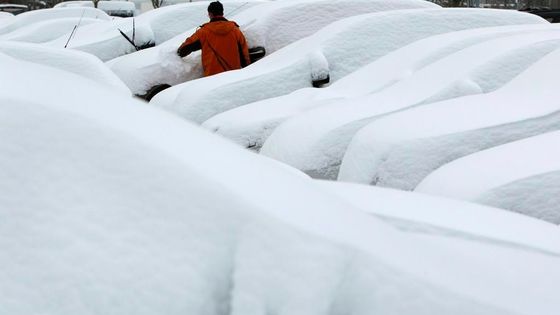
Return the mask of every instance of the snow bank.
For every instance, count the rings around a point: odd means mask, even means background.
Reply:
[[[547,55],[500,89],[488,94],[468,96],[435,103],[414,108],[379,119],[360,130],[354,137],[344,157],[339,176],[340,180],[363,182],[409,190],[414,189],[420,181],[430,173],[444,164],[469,154],[505,143],[558,129],[558,105],[555,101],[556,89],[551,70],[559,65],[560,49]]]
[[[336,196],[342,197],[354,206],[366,212],[371,213],[397,228],[408,232],[426,234],[439,234],[453,238],[468,238],[475,241],[508,244],[514,247],[523,247],[529,249],[551,253],[560,253],[560,244],[557,240],[560,236],[560,229],[555,225],[502,209],[483,206],[468,202],[431,196],[419,193],[415,193],[358,184],[317,180],[317,184]]]
[[[63,1],[65,2],[61,2],[55,5],[53,8],[58,8],[77,7],[94,7],[93,1]]]
[[[415,0],[400,0],[396,1],[378,0],[310,0],[302,1],[291,0],[272,2],[249,9],[230,18],[237,22],[245,35],[250,47],[265,46],[267,55],[295,41],[312,34],[322,27],[342,18],[359,14],[393,9],[400,9],[434,7],[435,5],[425,1]],[[136,94],[142,95],[153,86],[164,83],[174,85],[202,77],[199,52],[182,59],[176,55],[176,48],[195,31],[191,30],[172,39],[159,47],[153,48],[156,52],[128,56],[111,63],[111,67]],[[305,55],[307,50],[302,46],[296,55]],[[310,12],[313,12],[313,19],[309,18]],[[208,91],[209,87],[205,87],[203,91]],[[291,61],[284,60],[284,64]],[[305,83],[310,80],[306,77]],[[297,59],[293,56],[289,59]]]
[[[2,313],[85,314],[100,313],[151,314],[225,314],[280,313],[327,314],[349,312],[353,314],[499,314],[555,314],[560,305],[556,295],[560,281],[559,256],[526,248],[432,235],[425,236],[399,231],[356,207],[271,160],[252,154],[156,109],[113,92],[96,87],[81,77],[55,69],[17,61],[0,54],[0,80],[5,85],[0,94],[0,169],[2,186],[0,232],[0,309]],[[58,93],[59,85],[67,86],[68,93]],[[28,94],[28,86],[37,88]]]
[[[366,124],[383,115],[410,107],[472,94],[489,93],[507,82],[543,56],[560,46],[560,29],[554,27],[547,31],[529,32],[521,35],[509,36],[482,42],[445,57],[423,68],[407,78],[373,94],[349,98],[299,115],[278,127],[263,146],[262,153],[282,161],[304,171],[314,177],[336,179],[341,162],[347,147],[355,133]],[[293,134],[300,134],[305,129],[305,135],[293,142]]]
[[[81,18],[79,17],[98,19],[107,21],[111,19],[106,13],[98,9],[92,8],[58,8],[54,9],[44,9],[25,12],[16,16],[12,19],[10,19],[10,23],[0,25],[0,35],[11,32],[21,27],[28,26],[31,24],[47,20],[65,18],[74,17]]]
[[[453,161],[439,168],[424,179],[415,190],[427,193],[465,200],[478,201],[522,213],[558,224],[560,224],[560,186],[554,181],[559,179],[560,161],[560,132],[556,131],[506,144],[478,152]]]
[[[436,61],[471,45],[492,39],[515,34],[520,34],[542,30],[551,30],[550,24],[542,22],[544,24],[528,25],[504,26],[467,30],[436,35],[420,40],[388,54],[335,82],[331,85],[323,89],[309,88],[297,90],[290,94],[263,100],[241,106],[217,115],[204,122],[202,126],[234,141],[241,145],[258,151],[264,142],[277,126],[289,118],[311,109],[336,102],[340,99],[373,93],[390,86],[413,75],[417,71]],[[521,65],[509,60],[511,69]]]
[[[165,107],[186,118],[200,123],[218,114],[245,104],[268,98],[286,94],[298,89],[312,86],[311,56],[323,55],[329,66],[330,81],[334,82],[389,53],[413,42],[434,35],[464,29],[497,25],[542,23],[543,19],[522,13],[502,10],[452,9],[427,9],[425,10],[397,10],[368,14],[345,19],[331,24],[315,34],[289,46],[241,71],[221,74],[175,87],[181,90],[172,104],[162,104],[154,98],[154,104]]]
[[[360,14],[392,10],[419,8],[438,8],[436,4],[415,0],[295,0],[284,0],[271,3],[265,6],[246,11],[236,16],[249,43],[253,46],[261,46],[266,48],[269,54],[282,48],[295,41],[313,34],[329,24],[335,21]]]
[[[4,12],[0,11],[0,19],[8,21],[7,20],[15,17],[14,16],[12,13],[8,12]]]
[[[82,51],[94,55],[103,61],[105,61],[136,51],[136,48],[118,31],[121,30],[139,47],[153,44],[153,34],[151,29],[146,24],[136,24],[133,18],[122,18],[102,23],[98,23],[81,26],[77,28],[69,43],[68,41],[69,33],[45,44],[51,47],[63,48],[68,43],[67,48]]]
[[[131,11],[131,12],[135,11],[135,5],[133,2],[123,1],[102,1],[104,0],[98,2],[98,8],[106,12],[117,11]]]
[[[130,91],[123,82],[110,71],[103,62],[91,55],[76,51],[44,47],[40,45],[14,42],[1,42],[0,48],[0,52],[13,58],[20,60],[48,66],[73,73],[96,82],[100,86],[110,87],[123,93],[130,95]],[[67,91],[66,87],[61,89]],[[61,90],[58,86],[57,90]]]
[[[27,26],[23,26],[13,31],[3,35],[0,35],[0,40],[20,41],[34,43],[41,43],[53,40],[63,36],[63,35],[67,34],[66,39],[70,36],[71,31],[78,25],[83,26],[101,21],[103,20],[98,19],[74,17],[64,18],[48,20],[31,24]]]

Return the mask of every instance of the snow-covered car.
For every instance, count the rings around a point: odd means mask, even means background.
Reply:
[[[104,20],[92,18],[69,17],[67,18],[51,19],[30,24],[31,25],[20,27],[13,31],[2,35],[0,35],[0,40],[19,41],[33,43],[43,43],[63,37],[68,41],[75,27],[80,26],[84,26],[103,21],[108,22]]]
[[[560,224],[560,147],[560,131],[552,132],[509,143],[478,152],[453,161],[440,167],[429,175],[416,187],[416,191],[458,199],[472,201],[518,212],[554,223]]]
[[[559,113],[560,107],[556,99],[556,89],[551,70],[560,66],[560,48],[545,56],[522,73],[500,88],[490,93],[466,96],[420,106],[392,114],[373,121],[358,131],[348,147],[341,165],[338,179],[398,188],[412,191],[426,176],[443,165],[467,155],[512,141],[559,129]]]
[[[67,35],[61,37],[48,43],[48,45],[56,47],[66,47],[92,54],[104,61],[108,61],[115,58],[152,47],[166,41],[175,36],[193,28],[207,21],[207,10],[208,2],[196,2],[164,7],[148,11],[133,18],[127,18],[117,19],[100,24],[80,26],[75,33],[69,43]],[[260,0],[240,1],[224,1],[224,10],[235,10],[239,12],[264,2]]]
[[[4,83],[0,95],[0,182],[2,186],[0,232],[0,305],[7,314],[41,313],[62,315],[100,313],[137,314],[202,314],[297,313],[323,315],[336,313],[377,314],[489,314],[555,315],[560,306],[557,293],[560,288],[560,238],[557,226],[505,211],[434,198],[420,197],[413,193],[399,193],[398,198],[375,187],[343,188],[328,188],[282,164],[244,150],[173,115],[64,71],[13,59],[0,52],[0,81]],[[444,209],[460,214],[460,218],[472,224],[457,227],[457,216],[438,216]],[[375,210],[400,212],[401,220],[385,217]],[[375,202],[359,202],[375,193]],[[59,93],[62,85],[69,93]],[[418,215],[426,207],[426,216]]]
[[[489,93],[499,88],[547,54],[560,47],[560,28],[552,26],[547,29],[506,36],[478,43],[435,61],[396,83],[375,93],[333,101],[325,106],[320,106],[289,119],[274,130],[262,147],[261,153],[273,157],[304,171],[314,177],[321,178],[336,179],[341,161],[352,138],[361,127],[380,117],[409,108],[467,95]],[[305,135],[293,142],[293,134],[299,134],[305,130]]]
[[[423,8],[433,8],[438,6],[423,0],[286,0],[270,2],[241,12],[225,12],[226,16],[240,25],[250,48],[262,47],[268,55],[296,41],[313,34],[323,27],[337,20],[360,14],[389,10]],[[193,53],[185,58],[177,56],[176,51],[182,42],[195,31],[194,29],[179,35],[158,47],[122,57],[110,62],[110,67],[129,87],[136,95],[143,95],[153,87],[161,84],[174,85],[199,78],[203,75],[199,52]],[[301,53],[308,50],[303,46]],[[361,30],[358,32],[367,32],[370,30]],[[270,71],[279,67],[275,65]]]
[[[547,31],[551,29],[548,23],[543,24],[513,25],[472,29],[432,36],[413,43],[386,55],[324,88],[306,88],[297,90],[289,94],[273,98],[266,99],[241,106],[217,115],[204,122],[202,126],[230,139],[239,144],[252,150],[259,151],[265,141],[278,125],[290,118],[309,110],[337,102],[343,99],[363,96],[380,91],[412,76],[417,72],[429,65],[445,57],[475,44],[501,37],[532,32],[537,35],[539,31]],[[507,70],[506,75],[500,72],[494,75],[505,76],[510,75],[513,71],[521,68],[538,55],[540,51],[529,53],[525,60],[516,61],[502,71]],[[493,52],[480,51],[483,60]],[[469,56],[467,60],[471,61],[479,57]],[[461,92],[466,93],[473,92],[460,89],[456,93]],[[490,84],[497,84],[496,80],[490,80]]]
[[[12,18],[15,16],[12,13],[8,12],[6,12],[0,11],[0,20],[7,20],[8,18]]]
[[[16,15],[29,11],[29,6],[21,4],[5,3],[1,3],[0,6],[0,16],[5,17],[12,15]]]
[[[130,17],[134,16],[136,9],[136,4],[130,1],[114,1],[112,0],[108,1],[102,0],[97,2],[97,8],[105,12],[111,16],[126,17]],[[54,8],[69,7],[94,7],[93,1],[64,1],[66,2],[61,2],[55,5]]]
[[[106,13],[98,9],[92,8],[58,8],[56,9],[44,9],[31,11],[20,14],[11,19],[6,23],[0,24],[0,35],[15,31],[17,28],[26,27],[34,23],[64,18],[73,18],[96,19],[108,21],[111,19]],[[68,32],[72,30],[71,28]]]
[[[45,47],[41,45],[6,41],[8,42],[0,42],[0,53],[10,56],[15,59],[51,67],[71,73],[91,80],[92,84],[108,87],[126,95],[131,95],[130,91],[122,81],[101,61],[97,58],[89,54],[78,51]],[[81,91],[69,91],[64,87],[60,87],[61,90],[65,90],[69,93],[78,93]]]
[[[329,78],[330,82],[335,82],[388,54],[415,41],[435,35],[453,31],[499,25],[548,23],[538,17],[530,14],[500,10],[470,9],[437,9],[392,10],[355,16],[332,23],[318,32],[287,47],[240,71],[229,72],[185,83],[167,90],[156,97],[151,103],[165,108],[197,123],[201,123],[218,114],[245,104],[268,98],[287,94],[299,89],[313,86],[313,82],[319,81]]]

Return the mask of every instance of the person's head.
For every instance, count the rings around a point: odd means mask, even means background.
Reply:
[[[223,6],[219,1],[215,1],[210,3],[207,10],[208,12],[208,16],[211,18],[218,17],[222,17],[223,15]]]

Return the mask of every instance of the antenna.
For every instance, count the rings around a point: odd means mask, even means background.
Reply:
[[[83,17],[85,13],[86,10],[85,7],[80,18],[78,22],[79,23],[75,25],[64,47],[64,48],[68,48],[67,47],[70,41],[75,33],[75,32],[81,23]]]

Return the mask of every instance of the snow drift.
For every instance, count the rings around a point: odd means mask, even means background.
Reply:
[[[105,64],[93,56],[82,52],[62,49],[50,48],[35,44],[31,44],[14,42],[1,42],[0,49],[0,53],[11,56],[16,59],[44,65],[56,68],[73,73],[93,81],[98,85],[107,86],[126,94],[131,95],[130,91],[118,77],[107,68]],[[67,91],[67,87],[58,87],[57,90]]]
[[[156,109],[95,85],[77,75],[39,65],[21,62],[0,54],[0,78],[5,87],[0,94],[0,170],[1,174],[0,221],[0,306],[1,313],[87,314],[100,313],[139,314],[209,314],[249,314],[282,313],[327,314],[347,312],[354,314],[487,314],[555,314],[560,305],[556,294],[560,277],[558,253],[531,250],[521,247],[434,235],[423,236],[398,230],[361,210],[274,161],[252,154]],[[58,93],[59,85],[67,86],[68,93]],[[536,230],[538,237],[546,233],[545,228]],[[29,85],[37,88],[28,94]],[[519,291],[519,286],[532,288]]]
[[[55,9],[44,9],[25,12],[10,19],[8,23],[0,25],[0,35],[11,32],[21,27],[26,27],[34,23],[50,20],[73,17],[76,18],[89,18],[109,21],[111,18],[104,12],[98,9],[92,8],[59,8]]]
[[[78,25],[83,26],[99,22],[104,20],[90,18],[71,17],[65,18],[54,19],[33,23],[27,26],[23,26],[13,31],[0,36],[0,40],[20,41],[34,43],[41,43],[50,41],[59,38],[64,35],[69,34],[65,37],[68,41],[71,31]]]
[[[278,125],[290,118],[308,110],[338,102],[342,99],[361,96],[380,91],[412,76],[418,71],[431,64],[443,58],[460,50],[478,43],[501,37],[538,31],[548,31],[552,29],[549,23],[544,24],[503,26],[467,30],[436,35],[420,40],[388,54],[335,82],[331,85],[323,89],[309,88],[297,90],[287,95],[266,99],[241,106],[217,115],[204,122],[202,126],[219,134],[241,145],[254,150],[259,151],[265,141]],[[519,57],[519,61],[507,60],[508,66],[500,69],[506,73],[499,73],[492,75],[493,79],[489,80],[491,84],[495,84],[498,76],[504,77],[512,73],[514,69],[519,69],[534,57],[539,55],[534,52]],[[488,53],[483,51],[483,58]],[[478,58],[473,56],[466,59]],[[500,64],[499,60],[493,63]]]
[[[366,124],[384,115],[411,107],[462,96],[492,92],[506,83],[549,52],[560,47],[560,29],[555,27],[548,30],[529,32],[521,35],[509,36],[486,41],[461,50],[426,66],[412,75],[388,87],[370,95],[348,98],[307,112],[287,121],[275,130],[264,145],[261,152],[266,155],[273,157],[304,171],[314,177],[336,179],[339,167],[347,147],[355,133]],[[305,135],[296,141],[292,140],[294,134],[299,134],[306,130]]]
[[[560,171],[560,132],[556,131],[502,145],[478,152],[453,161],[440,167],[425,178],[415,190],[422,192],[450,197],[456,199],[469,200],[499,207],[528,215],[555,223],[560,225],[560,192],[558,182]]]
[[[344,157],[339,176],[340,180],[353,181],[410,190],[414,189],[420,181],[433,171],[446,163],[470,154],[505,143],[558,129],[558,104],[555,100],[556,90],[551,70],[559,66],[560,48],[544,57],[500,89],[486,94],[467,96],[417,107],[376,120],[360,130],[353,138]]]

